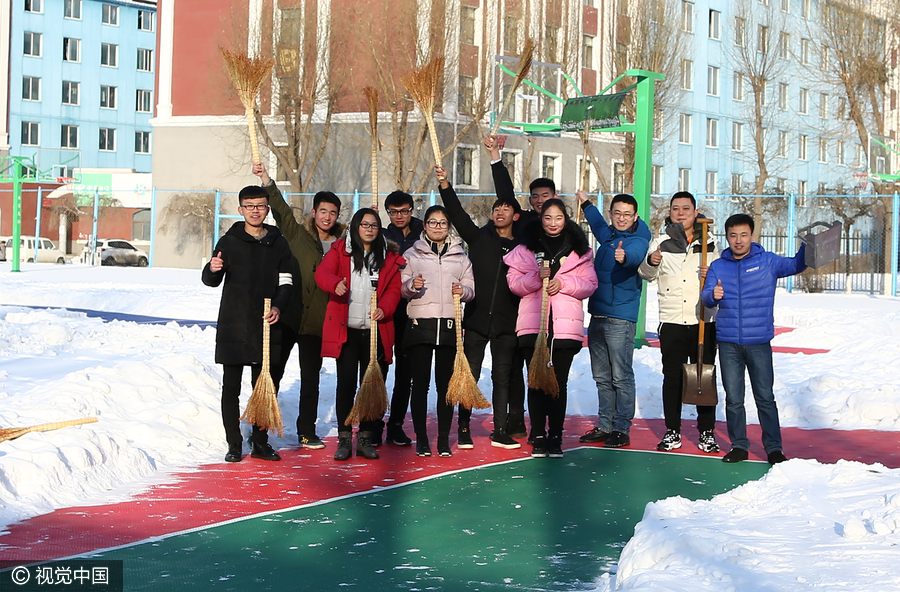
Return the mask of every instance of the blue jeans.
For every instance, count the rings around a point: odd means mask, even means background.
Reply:
[[[628,435],[635,412],[635,383],[632,365],[636,327],[636,323],[609,317],[592,317],[588,328],[588,346],[590,353],[593,378],[597,386],[599,403],[597,428],[606,432],[618,431]]]
[[[726,395],[726,415],[728,434],[734,448],[749,450],[749,442],[746,432],[746,414],[744,405],[745,393],[745,368],[749,372],[751,389],[754,397],[762,430],[762,440],[766,454],[782,450],[782,444],[778,414],[773,390],[774,374],[771,343],[747,345],[719,342],[718,347],[721,376]]]

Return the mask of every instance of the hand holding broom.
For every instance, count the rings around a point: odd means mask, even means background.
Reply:
[[[378,323],[376,319],[377,303],[377,293],[373,287],[370,302],[370,358],[353,406],[345,421],[345,425],[350,426],[364,421],[379,420],[383,417],[387,409],[388,401],[384,379],[377,361]]]
[[[263,352],[262,367],[250,398],[241,419],[258,426],[262,429],[271,432],[276,432],[280,438],[283,434],[283,422],[277,399],[277,393],[270,372],[270,325],[271,299],[266,298],[264,302],[263,337]]]
[[[462,316],[461,295],[454,293],[456,340],[456,354],[453,373],[449,382],[445,401],[452,406],[458,404],[470,409],[485,409],[491,407],[491,403],[484,397],[478,386],[464,352],[462,329]]]
[[[244,51],[232,50],[220,47],[221,52],[230,78],[245,109],[251,145],[252,163],[260,162],[258,143],[255,124],[255,115],[256,97],[263,82],[269,74],[274,64],[274,60],[270,58],[259,56],[251,58]]]
[[[538,389],[554,397],[559,397],[559,388],[548,345],[547,326],[547,317],[549,296],[548,292],[549,274],[542,279],[541,319],[539,331],[532,358],[529,364],[528,373],[528,387]],[[542,261],[542,267],[549,270],[549,261]]]

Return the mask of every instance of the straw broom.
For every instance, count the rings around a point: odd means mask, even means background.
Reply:
[[[270,325],[267,320],[263,320],[263,355],[262,368],[247,406],[241,419],[270,432],[276,431],[280,438],[283,434],[283,422],[277,399],[277,393],[270,372]],[[265,298],[264,303],[264,317],[269,314],[271,306],[271,299]]]
[[[260,87],[269,74],[274,64],[274,59],[259,56],[251,58],[245,52],[220,48],[231,81],[238,93],[239,98],[245,110],[251,144],[252,162],[256,163],[260,161],[254,114],[256,99]]]
[[[15,439],[27,433],[49,431],[82,424],[93,423],[98,421],[96,417],[88,417],[79,419],[35,425],[35,426],[15,428],[6,428],[0,429],[0,442]]]
[[[387,409],[388,401],[384,378],[377,360],[378,326],[377,321],[372,320],[370,331],[370,359],[353,406],[344,424],[350,426],[364,421],[379,420],[383,417]],[[371,318],[373,318],[377,309],[377,295],[374,289],[371,296],[370,311]]]
[[[496,135],[500,127],[503,115],[505,114],[514,96],[517,89],[528,73],[533,59],[534,45],[534,41],[530,38],[526,40],[519,58],[519,62],[516,76],[501,109],[498,113],[494,123],[491,129],[491,135]]]
[[[427,124],[431,140],[435,165],[441,166],[441,152],[437,137],[433,116],[437,96],[443,76],[444,62],[444,57],[436,57],[422,67],[403,76],[401,81],[410,93],[422,112]]]
[[[586,186],[588,185],[587,177],[588,169],[588,142],[590,130],[590,119],[588,118],[585,122],[585,128],[583,138],[583,151],[580,176],[579,191],[584,191]],[[576,199],[576,213],[575,220],[576,224],[581,224],[582,210]]]
[[[372,193],[372,202],[373,208],[378,208],[378,186],[377,163],[377,154],[379,147],[377,131],[378,100],[379,96],[376,88],[368,86],[363,88],[363,92],[366,98],[368,104],[371,133],[371,171]]]
[[[542,285],[541,321],[533,355],[529,365],[528,374],[528,387],[538,389],[554,397],[559,397],[559,387],[552,362],[547,340],[547,313],[549,296],[547,289],[549,278],[543,278]],[[543,266],[548,267],[550,262],[544,261]]]
[[[461,298],[460,294],[454,294],[455,317],[456,327],[456,354],[453,373],[449,382],[445,401],[452,406],[459,404],[469,409],[483,409],[490,408],[491,404],[483,395],[479,388],[471,370],[471,367],[465,355],[462,334],[462,313]]]

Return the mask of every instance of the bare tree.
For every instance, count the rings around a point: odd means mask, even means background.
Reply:
[[[177,194],[167,201],[161,212],[161,222],[159,230],[161,234],[175,237],[175,250],[179,255],[184,254],[187,245],[192,242],[196,242],[197,236],[201,238],[201,253],[204,258],[210,253],[212,248],[211,243],[216,212],[215,207],[215,192],[188,192]]]

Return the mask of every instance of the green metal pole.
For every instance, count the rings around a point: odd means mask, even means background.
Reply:
[[[20,271],[21,232],[22,184],[22,169],[21,160],[17,157],[13,157],[13,205],[12,220],[13,224],[12,233],[12,264],[11,271],[16,272]]]

